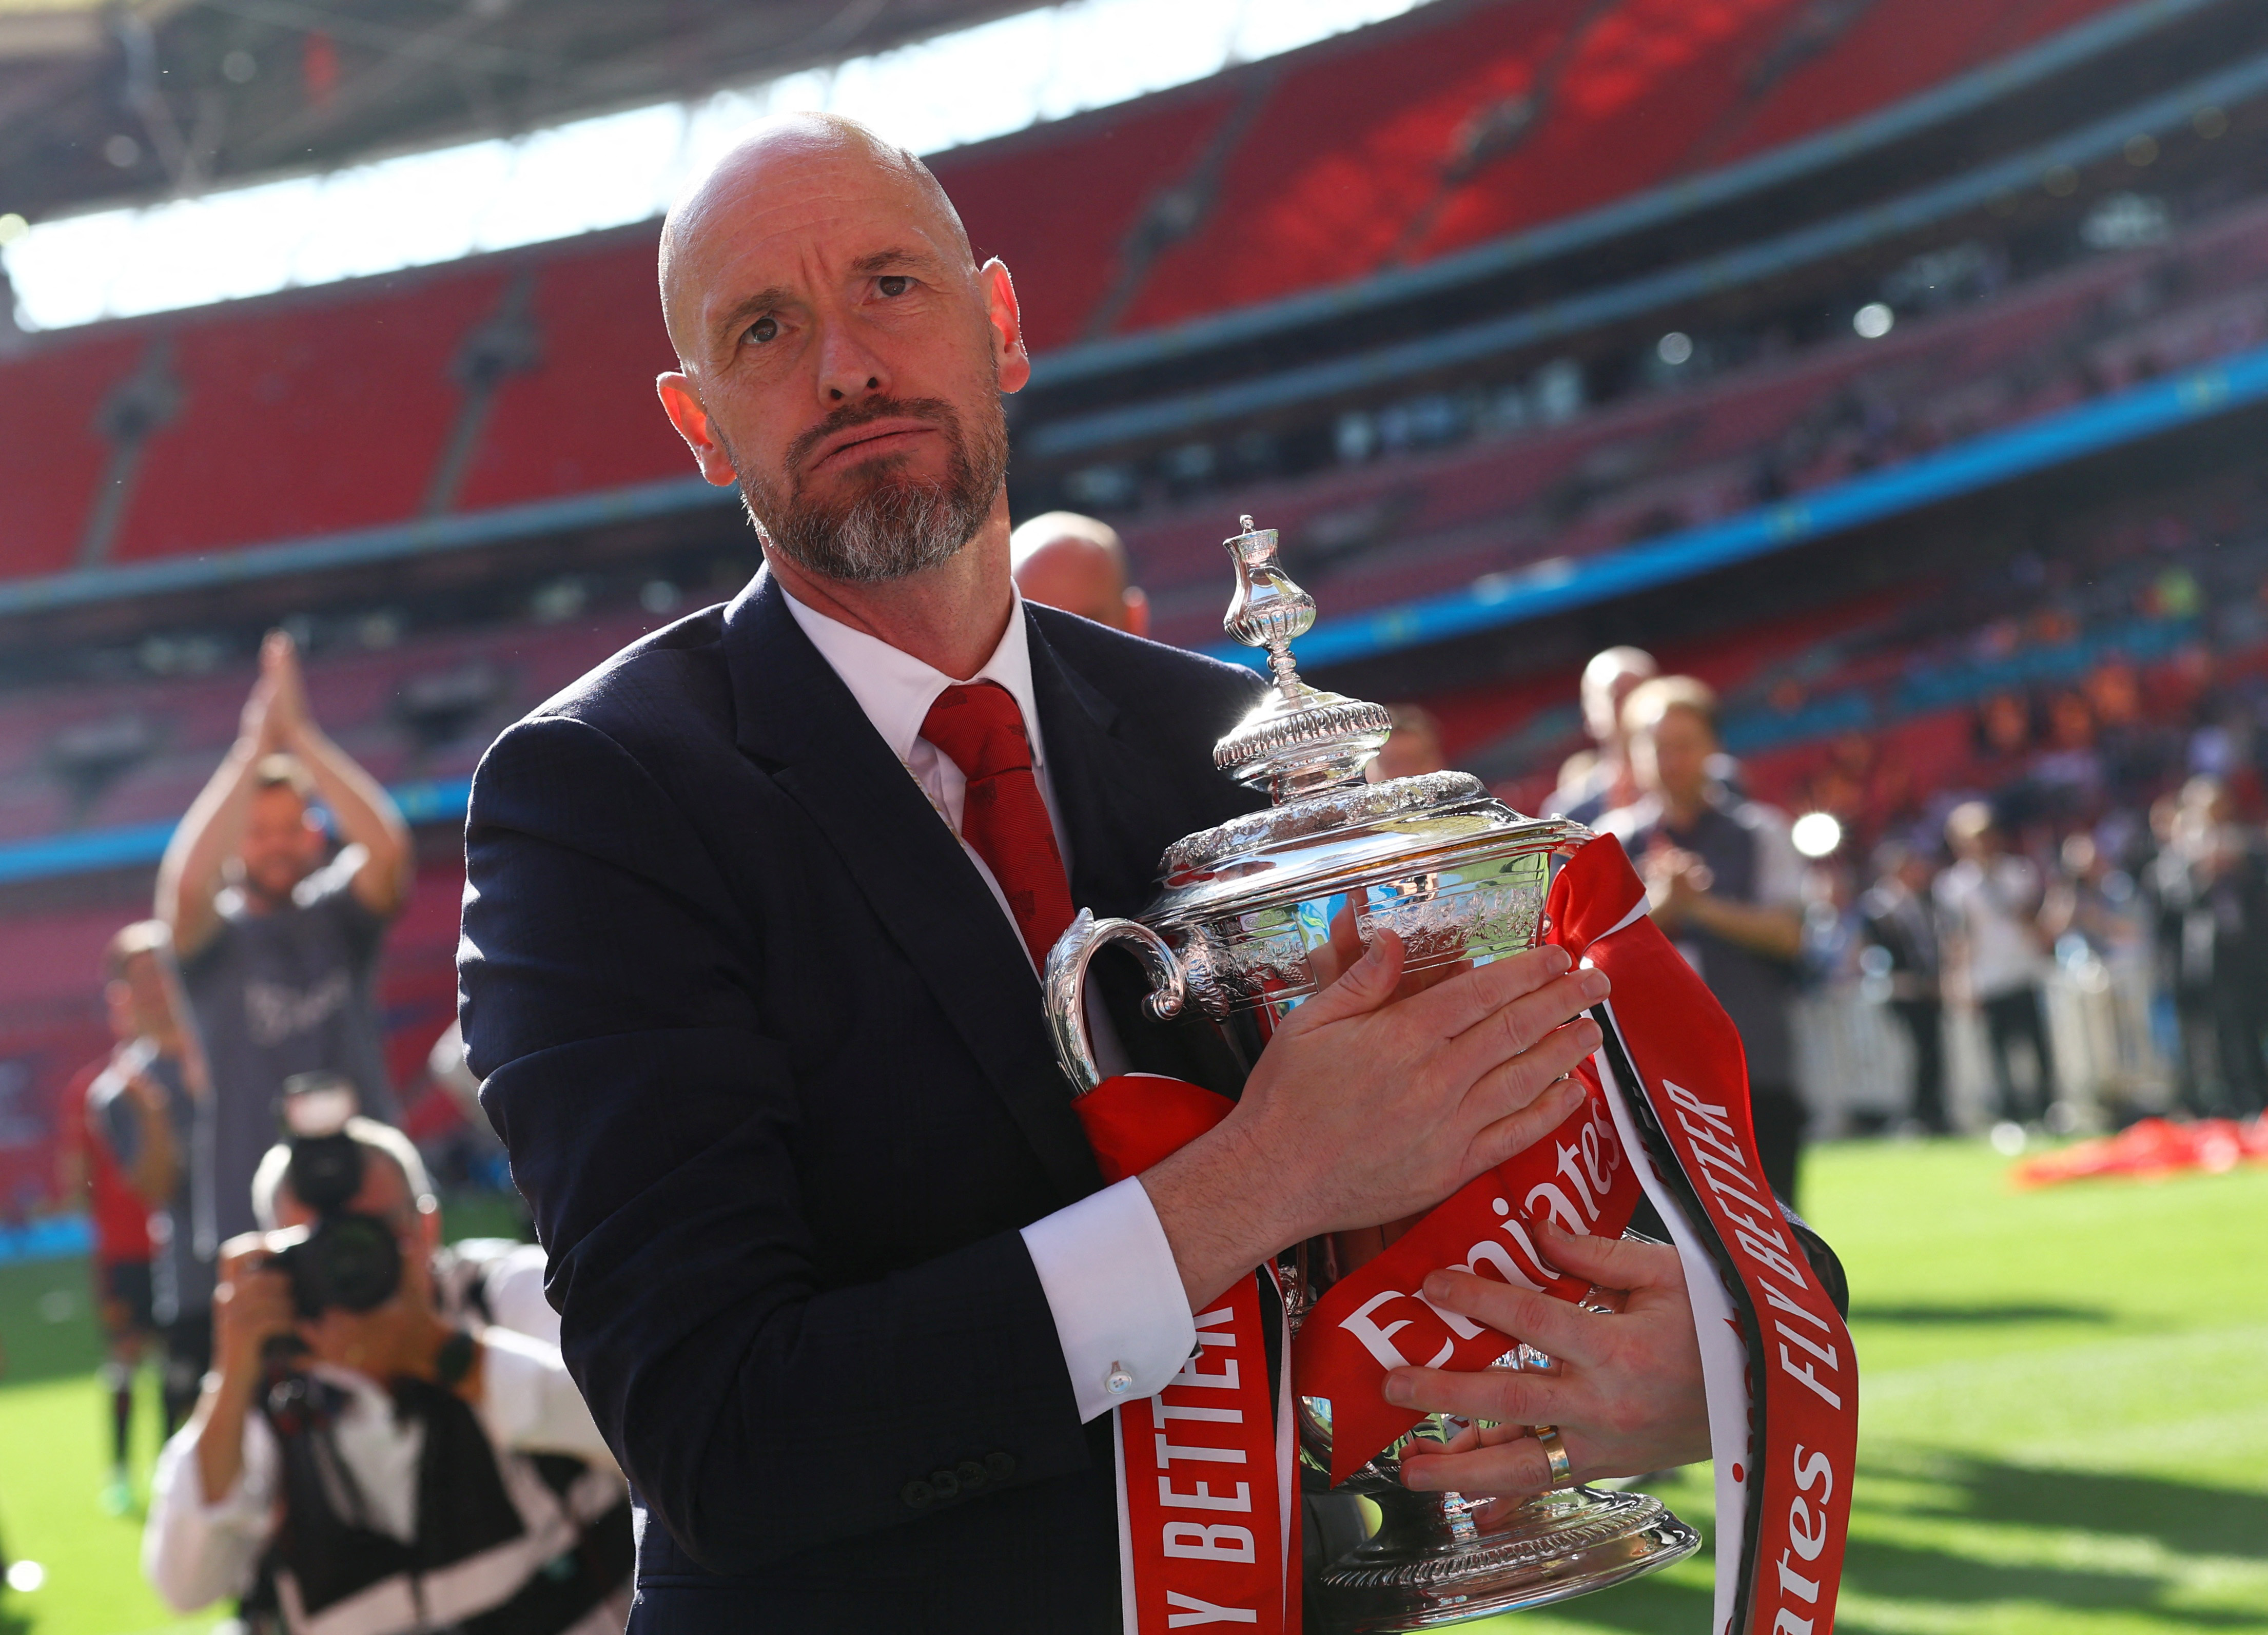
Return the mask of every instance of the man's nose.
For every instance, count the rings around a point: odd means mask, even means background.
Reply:
[[[819,360],[818,385],[822,403],[830,409],[872,395],[887,394],[890,377],[883,361],[848,324],[828,324],[822,334]]]

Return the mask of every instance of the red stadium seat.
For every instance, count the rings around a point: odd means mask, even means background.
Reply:
[[[504,282],[497,268],[420,274],[195,314],[176,322],[173,366],[183,391],[178,415],[151,436],[111,558],[122,561],[233,548],[409,519],[417,514],[463,399],[449,367],[466,334],[494,309]]]
[[[74,567],[98,490],[112,453],[97,425],[104,401],[118,384],[133,374],[148,347],[148,332],[138,328],[39,348],[20,357],[0,362],[0,577],[26,577],[62,572]]]
[[[528,270],[535,280],[531,313],[540,339],[541,362],[534,371],[507,377],[500,387],[454,508],[466,510],[694,475],[689,457],[662,411],[651,383],[676,362],[661,320],[655,272],[655,234],[640,228],[593,248],[570,248],[534,261]]]

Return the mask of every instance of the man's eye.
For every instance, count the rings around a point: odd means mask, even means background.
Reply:
[[[761,344],[767,343],[777,338],[779,332],[779,324],[774,317],[766,316],[755,320],[747,332],[746,338]]]
[[[902,294],[910,288],[913,281],[909,276],[900,275],[887,275],[878,278],[878,290],[882,296],[894,298]]]

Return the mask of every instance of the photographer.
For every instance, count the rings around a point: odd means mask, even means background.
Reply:
[[[620,1630],[626,1617],[632,1549],[625,1486],[561,1361],[536,1285],[540,1258],[507,1253],[484,1270],[441,1248],[438,1209],[416,1149],[394,1129],[346,1114],[352,1093],[334,1079],[317,1087],[296,1081],[285,1108],[295,1138],[267,1153],[254,1184],[254,1205],[266,1230],[225,1244],[214,1304],[216,1365],[192,1418],[160,1455],[144,1547],[144,1571],[163,1596],[184,1611],[235,1594],[254,1628],[369,1635],[460,1626],[483,1635],[537,1635]]]

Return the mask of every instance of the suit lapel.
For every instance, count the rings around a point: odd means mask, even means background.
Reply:
[[[1161,854],[1193,822],[1188,809],[1170,799],[1169,792],[1188,785],[1193,769],[1170,767],[1119,732],[1116,707],[1056,652],[1038,620],[1027,616],[1034,689],[1042,720],[1049,773],[1072,851],[1071,866],[1073,902],[1101,917],[1136,917],[1154,895]],[[1233,1096],[1241,1089],[1244,1071],[1219,1035],[1192,1008],[1174,1022],[1161,1022],[1146,1012],[1147,980],[1123,952],[1111,950],[1100,956],[1088,973],[1134,1069],[1167,1073]]]
[[[737,740],[742,751],[769,766],[779,787],[812,815],[878,917],[948,1015],[1059,1188],[1071,1198],[1095,1190],[1101,1179],[1045,1030],[1038,985],[1020,940],[955,838],[845,688],[798,627],[774,578],[761,572],[726,611],[725,647],[734,695]]]
[[[1154,888],[1156,866],[1165,845],[1179,836],[1164,835],[1160,791],[1166,787],[1166,768],[1114,733],[1118,712],[1107,698],[1059,659],[1035,620],[1026,615],[1035,697],[1041,717],[1049,776],[1071,848],[1071,882],[1074,903],[1103,917],[1131,917],[1145,905]]]

